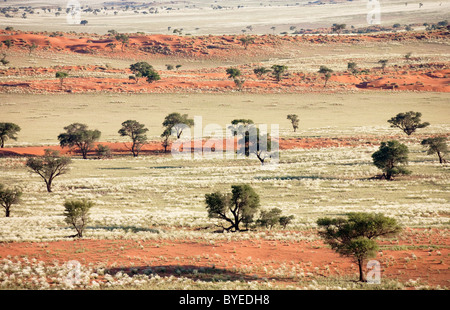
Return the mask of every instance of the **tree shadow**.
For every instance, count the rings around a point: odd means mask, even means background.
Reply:
[[[292,181],[299,180],[342,180],[342,178],[335,177],[317,176],[295,176],[289,175],[287,176],[264,176],[258,177],[260,176],[255,177],[255,179],[263,181],[272,180],[284,180],[282,181],[290,180],[294,180]]]
[[[208,282],[246,281],[267,280],[267,278],[262,278],[255,275],[249,275],[221,268],[217,268],[214,266],[209,267],[205,266],[187,265],[172,265],[145,266],[136,266],[124,268],[119,268],[121,267],[105,269],[105,274],[109,274],[113,276],[119,272],[124,273],[131,277],[135,275],[141,275],[165,277],[175,276],[181,278],[187,278],[193,280],[198,280]]]
[[[151,228],[147,228],[132,226],[120,226],[114,225],[116,226],[87,226],[85,232],[88,230],[107,230],[109,231],[118,230],[116,229],[132,232],[132,233],[143,232],[160,233],[160,231],[156,229]]]
[[[140,232],[149,232],[157,234],[161,233],[160,232],[160,230],[155,229],[151,228],[147,228],[132,226],[119,226],[116,225],[112,226],[89,226],[85,227],[83,234],[84,237],[88,231],[89,233],[89,230],[105,230],[110,231],[117,230],[121,230],[125,232],[137,233]],[[76,238],[79,236],[76,234],[72,235],[68,235],[64,237],[66,238]],[[61,229],[64,229],[62,230],[74,231],[74,227],[66,227]]]
[[[353,180],[358,181],[366,181],[376,179],[380,179],[380,176],[360,177],[343,177],[321,176],[262,176],[258,177],[258,175],[255,179],[263,181],[271,180],[290,181],[311,180],[315,180],[334,181],[338,180],[339,181],[349,181]]]

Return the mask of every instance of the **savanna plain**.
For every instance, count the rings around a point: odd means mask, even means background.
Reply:
[[[16,140],[9,138],[0,150],[0,185],[20,189],[22,196],[11,208],[11,216],[0,218],[0,289],[94,289],[209,290],[222,289],[265,290],[324,289],[372,290],[449,289],[450,167],[422,144],[425,139],[449,136],[449,30],[439,1],[425,1],[422,8],[417,2],[391,1],[382,26],[367,29],[362,4],[345,1],[293,5],[290,1],[248,3],[241,9],[234,1],[223,7],[206,5],[204,1],[157,4],[92,3],[83,7],[82,19],[89,21],[84,25],[67,25],[64,4],[43,5],[33,2],[32,12],[19,1],[0,3],[0,52],[4,61],[0,67],[0,122],[20,125]],[[164,136],[164,117],[175,112],[202,119],[202,130],[209,124],[217,124],[225,131],[234,119],[252,120],[256,126],[279,127],[279,162],[271,167],[271,160],[264,164],[254,156],[228,157],[220,151],[200,157],[179,158],[171,154],[170,146],[177,138]],[[353,212],[382,214],[395,220],[403,229],[395,235],[376,238],[378,247],[371,259],[380,263],[380,282],[358,281],[359,269],[354,257],[339,255],[319,234],[319,218],[343,218]],[[233,185],[249,185],[259,197],[259,208],[245,229],[238,231],[224,229],[222,220],[210,216],[206,196],[214,192],[229,193]],[[395,140],[408,147],[407,173],[387,180],[372,158],[383,142]],[[72,160],[67,171],[54,179],[51,192],[27,163],[32,158],[44,158],[46,148]],[[71,123],[81,123],[101,132],[84,160],[76,148],[62,147],[58,137]],[[74,226],[67,222],[66,201],[83,200],[93,202],[82,237],[74,236]],[[122,122],[136,120],[148,129],[138,157],[131,154],[129,137],[119,135]],[[409,135],[387,122],[395,115],[416,110],[428,124]],[[263,13],[272,10],[281,16],[296,10],[300,12],[339,12],[332,21],[314,14],[300,22],[294,14],[284,19],[262,20]],[[292,219],[285,225],[258,225],[258,217],[275,208]],[[138,62],[149,63],[160,79],[151,79],[148,71],[137,72],[129,67]],[[297,130],[286,116],[296,114],[299,120]],[[345,24],[341,30],[332,27],[333,22]],[[202,132],[203,143],[213,137]],[[165,153],[164,138],[170,142]],[[223,16],[206,23],[213,16]],[[109,151],[102,153],[99,144]],[[277,77],[276,69],[284,69]]]

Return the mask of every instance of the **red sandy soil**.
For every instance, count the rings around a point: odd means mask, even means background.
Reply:
[[[195,269],[212,267],[232,276],[233,265],[238,269],[246,266],[253,268],[250,274],[243,274],[246,279],[262,278],[273,279],[279,284],[293,284],[294,280],[287,276],[291,267],[301,267],[306,275],[306,280],[316,277],[340,276],[349,275],[357,276],[357,265],[349,258],[341,257],[324,244],[321,240],[311,241],[300,240],[296,241],[274,241],[258,239],[242,241],[216,241],[212,243],[205,241],[179,240],[103,240],[76,239],[68,241],[0,243],[0,258],[13,257],[25,257],[51,263],[56,260],[61,263],[76,260],[85,265],[101,265],[112,270],[129,272],[129,268],[137,268],[141,273],[144,268],[162,266],[166,268],[165,274],[175,274],[175,270],[180,267]],[[421,235],[421,229],[407,229],[400,241],[379,241],[381,251],[376,256],[381,265],[381,278],[396,279],[403,282],[420,279],[420,283],[435,286],[448,287],[450,279],[448,238],[443,236],[435,229],[431,234]],[[268,273],[283,266],[287,267],[285,276]],[[396,246],[413,247],[408,249],[392,248]],[[301,233],[311,237],[314,231]],[[440,249],[434,249],[429,245],[439,245]],[[234,274],[238,279],[243,275]]]
[[[317,137],[311,138],[307,137],[297,138],[279,138],[279,150],[297,149],[301,148],[305,149],[318,148],[345,147],[355,147],[365,145],[378,145],[381,140],[394,139],[398,139],[400,136],[384,136],[382,137],[370,136],[354,137]],[[37,146],[15,147],[7,147],[0,149],[0,157],[15,156],[40,156],[44,155],[45,149],[58,150],[61,155],[72,156],[80,156],[79,152],[76,149],[62,148],[56,144],[51,146]],[[212,149],[219,151],[233,148],[237,150],[238,139],[227,140],[225,139],[217,144],[215,140],[202,140],[202,147],[208,150]],[[99,142],[94,145],[94,149],[99,144],[109,147],[112,155],[122,155],[131,153],[131,143],[127,142]],[[160,141],[150,141],[141,148],[141,154],[153,155],[164,154],[164,149]],[[191,151],[195,151],[198,146],[198,141],[191,141]],[[430,136],[424,135],[416,135],[415,138],[420,139],[428,138]],[[171,149],[169,145],[167,152],[170,153]],[[89,154],[95,156],[94,151]],[[442,134],[448,137],[450,134]],[[184,150],[181,146],[180,151]],[[187,146],[187,143],[182,146]],[[208,142],[207,146],[204,145]]]
[[[332,35],[301,35],[293,36],[287,35],[283,36],[267,35],[252,35],[254,42],[249,48],[245,49],[240,40],[248,35],[198,36],[150,35],[128,34],[130,40],[122,49],[122,43],[117,41],[113,35],[75,34],[57,32],[53,33],[43,32],[39,33],[33,32],[12,31],[0,30],[1,41],[11,39],[15,48],[25,49],[28,44],[36,44],[39,50],[88,54],[105,55],[115,58],[132,56],[132,58],[144,55],[155,56],[159,55],[204,58],[233,56],[246,54],[250,56],[255,53],[261,54],[265,51],[272,51],[294,44],[325,44],[344,43],[353,44],[369,42],[408,41],[434,40],[447,39],[449,30],[438,30],[431,32],[382,33],[338,36]],[[110,43],[117,44],[113,50],[106,46]]]
[[[378,143],[378,139],[367,137],[365,138],[351,137],[329,138],[323,137],[317,138],[279,138],[279,149],[283,150],[301,148],[322,148],[367,145]],[[76,149],[62,148],[56,145],[51,146],[37,146],[15,147],[6,147],[0,150],[0,156],[40,156],[44,155],[46,149],[57,150],[62,155],[79,155]],[[110,147],[112,155],[130,154],[130,150],[131,144],[127,142],[117,142],[113,143],[107,142],[96,143]],[[143,146],[141,150],[141,154],[164,154],[164,149],[160,141],[151,141]],[[213,148],[217,151],[233,147],[237,150],[237,139],[234,139],[234,146],[232,141],[223,140],[221,144],[214,144],[214,140],[209,141],[209,147]],[[194,152],[197,146],[196,141],[191,141],[191,148]],[[203,146],[208,141],[204,140],[202,143]],[[170,153],[170,146],[167,151]],[[180,151],[184,150],[181,147]],[[93,152],[91,152],[94,157]]]
[[[446,40],[450,33],[446,30],[432,32],[386,33],[366,35],[336,36],[325,35],[289,36],[274,36],[270,35],[254,36],[255,42],[245,49],[240,41],[242,35],[186,37],[167,35],[130,35],[129,44],[122,49],[122,45],[112,36],[77,35],[60,33],[56,35],[47,33],[14,32],[0,31],[0,41],[11,40],[13,44],[11,51],[26,51],[26,45],[35,43],[38,47],[34,52],[51,53],[76,53],[96,55],[113,59],[125,59],[160,58],[211,59],[222,60],[261,57],[275,57],[283,50],[295,49],[301,45],[320,44],[356,44],[370,42],[437,40]],[[220,92],[238,90],[233,81],[226,76],[226,67],[192,70],[160,71],[161,80],[149,84],[143,79],[138,83],[129,79],[131,71],[97,66],[63,66],[48,68],[12,68],[0,70],[0,75],[11,78],[0,83],[0,92],[51,93],[63,93],[106,92],[129,93],[206,92]],[[387,67],[385,72],[380,69],[371,69],[368,73],[353,75],[347,72],[335,72],[324,88],[324,79],[321,74],[292,72],[278,83],[269,74],[258,78],[252,71],[258,64],[239,66],[245,81],[242,91],[257,93],[284,92],[296,93],[320,91],[334,92],[339,91],[365,89],[391,89],[401,91],[423,91],[450,92],[450,70],[447,63],[443,64],[409,64],[401,66]],[[58,70],[69,73],[62,87],[54,75]],[[118,45],[113,51],[105,46],[111,43]],[[96,72],[103,72],[103,77],[92,77]],[[10,52],[3,46],[4,52]]]
[[[226,76],[226,67],[211,69],[169,71],[160,71],[161,80],[149,84],[144,78],[136,82],[128,78],[132,73],[128,70],[124,70],[93,66],[88,67],[72,66],[63,67],[7,69],[0,70],[0,76],[7,76],[11,79],[0,83],[0,92],[49,93],[88,93],[99,92],[132,93],[211,92],[220,92],[239,91],[234,82]],[[369,73],[355,75],[345,72],[336,72],[325,85],[323,76],[318,73],[304,73],[292,72],[278,83],[270,74],[259,78],[252,72],[255,67],[239,66],[245,81],[242,91],[254,93],[272,93],[276,92],[293,93],[315,92],[322,91],[331,92],[362,89],[372,90],[421,91],[450,92],[450,68],[445,64],[428,64],[423,69],[410,65],[386,69],[385,73],[380,70],[373,70]],[[64,71],[69,73],[69,77],[64,79],[62,87],[59,80],[54,77],[57,71]],[[99,72],[105,73],[105,77],[91,77],[86,73]]]

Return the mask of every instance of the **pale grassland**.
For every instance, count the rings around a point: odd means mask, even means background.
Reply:
[[[83,13],[80,18],[88,20],[88,24],[84,26],[80,25],[68,24],[66,15],[63,11],[60,16],[55,16],[55,9],[59,6],[65,9],[68,2],[64,0],[58,1],[13,1],[1,2],[0,7],[9,6],[34,6],[39,13],[29,14],[26,19],[21,18],[22,10],[12,18],[0,17],[0,24],[12,26],[18,29],[29,30],[92,32],[105,33],[111,29],[123,32],[172,33],[168,29],[182,28],[184,34],[198,35],[203,34],[217,34],[240,33],[244,29],[249,33],[267,34],[287,32],[292,33],[290,27],[296,25],[297,29],[308,28],[330,27],[334,23],[343,23],[357,27],[368,27],[367,17],[373,8],[369,7],[367,1],[338,1],[334,3],[330,1],[321,1],[321,5],[312,4],[308,1],[291,1],[287,0],[277,1],[228,1],[224,2],[204,1],[175,2],[171,1],[161,1],[151,6],[158,8],[159,14],[143,14],[144,9],[139,9],[137,14],[132,6],[127,12],[120,8],[125,6],[115,5],[115,10],[109,6],[96,15],[92,13]],[[405,1],[401,0],[380,3],[380,17],[382,25],[391,26],[396,23],[405,24],[431,22],[448,19],[448,13],[449,4],[444,1],[436,0],[422,1],[424,5],[420,9],[417,2],[405,6]],[[88,5],[94,8],[104,8],[104,1],[79,1],[84,6]],[[53,8],[52,12],[42,12],[41,7]],[[213,8],[219,5],[224,8],[219,10]],[[251,32],[245,27],[253,26]],[[119,13],[114,16],[114,11]],[[273,31],[270,27],[276,27]]]
[[[281,151],[279,167],[273,171],[263,170],[256,159],[222,159],[180,160],[170,156],[120,156],[105,160],[89,160],[75,159],[69,173],[54,179],[54,193],[47,193],[43,181],[24,167],[25,158],[0,158],[0,183],[21,187],[24,193],[21,203],[13,207],[11,218],[0,217],[0,242],[65,240],[75,232],[64,221],[63,204],[66,199],[88,198],[96,202],[84,237],[92,239],[179,240],[205,241],[213,244],[217,240],[316,240],[318,236],[305,232],[316,228],[316,219],[323,216],[338,216],[352,211],[379,212],[395,218],[404,226],[423,229],[418,233],[423,237],[439,235],[443,238],[428,245],[433,248],[446,247],[445,241],[448,237],[450,176],[449,165],[439,165],[436,157],[426,155],[417,136],[407,137],[388,127],[386,120],[399,111],[419,110],[424,113],[423,119],[432,122],[431,126],[421,130],[420,134],[449,133],[447,94],[389,93],[362,93],[364,94],[250,96],[242,94],[218,95],[145,95],[139,96],[99,95],[35,96],[0,95],[8,119],[20,123],[23,129],[16,145],[56,143],[56,136],[66,124],[80,119],[104,132],[104,140],[115,141],[118,123],[130,117],[147,123],[153,135],[158,135],[163,117],[169,112],[179,111],[204,117],[203,123],[226,123],[237,116],[252,118],[258,123],[280,123],[282,136],[357,136],[363,141],[371,137],[386,138],[393,134],[409,146],[411,176],[399,178],[391,182],[371,178],[380,172],[372,165],[371,156],[378,145],[316,149],[298,149]],[[244,265],[231,268],[233,276],[210,268],[178,268],[175,276],[166,276],[163,269],[158,267],[138,271],[131,268],[108,270],[103,265],[81,266],[78,283],[67,282],[67,274],[73,269],[65,263],[46,264],[23,256],[2,258],[0,262],[0,281],[2,289],[179,289],[353,289],[427,289],[432,287],[417,280],[402,282],[383,280],[381,286],[360,284],[347,277],[322,277],[305,271],[304,266],[295,262],[262,270]],[[259,229],[237,234],[215,233],[215,223],[207,217],[203,195],[218,190],[229,191],[232,184],[248,183],[260,194],[262,209],[277,207],[296,217],[286,230],[276,229],[271,230]],[[302,120],[299,132],[294,135],[284,115],[296,111]],[[262,271],[269,276],[290,278],[293,284],[286,286],[274,281],[251,275]],[[396,241],[408,237],[400,235]]]
[[[257,124],[278,124],[281,136],[301,137],[308,136],[379,135],[389,135],[400,134],[399,130],[389,127],[387,120],[398,113],[412,110],[422,112],[422,119],[432,124],[419,132],[423,134],[448,132],[448,115],[450,115],[449,95],[445,93],[427,93],[363,92],[361,93],[315,94],[276,94],[260,95],[240,93],[220,94],[149,94],[131,95],[111,94],[49,95],[0,94],[0,121],[16,122],[22,128],[18,141],[8,141],[7,146],[46,144],[58,144],[57,136],[63,131],[63,127],[75,122],[81,122],[102,131],[101,141],[124,141],[117,132],[122,122],[129,119],[135,119],[147,126],[149,139],[158,139],[163,130],[162,123],[166,115],[172,112],[187,113],[190,117],[201,116],[203,120],[203,127],[209,124],[217,124],[223,128],[235,118],[250,118]],[[299,114],[300,124],[297,134],[293,134],[290,122],[286,118],[286,114]]]
[[[63,221],[63,203],[66,199],[89,198],[97,204],[92,210],[92,221],[85,235],[89,238],[191,238],[209,240],[228,238],[267,238],[267,230],[231,235],[214,234],[214,222],[207,217],[203,195],[217,190],[229,191],[232,184],[249,183],[260,195],[263,210],[274,207],[282,209],[284,214],[294,214],[295,219],[290,228],[297,231],[314,228],[317,217],[340,215],[353,211],[380,212],[398,219],[401,224],[410,227],[433,227],[448,228],[450,177],[448,165],[439,165],[436,158],[426,155],[417,141],[407,142],[410,149],[410,168],[413,173],[411,177],[402,177],[392,182],[370,179],[380,172],[372,164],[370,156],[378,147],[338,148],[282,151],[279,167],[272,171],[262,170],[256,159],[240,159],[230,160],[220,159],[186,160],[175,159],[170,155],[157,157],[145,156],[135,159],[131,157],[118,157],[108,160],[87,160],[75,159],[72,169],[68,174],[55,179],[53,193],[47,193],[44,184],[39,177],[29,173],[23,165],[23,159],[0,159],[1,171],[0,182],[22,187],[24,194],[22,203],[14,207],[11,218],[0,218],[0,239],[13,241],[28,240],[57,240],[71,234],[71,230]],[[303,238],[294,232],[270,235],[276,239],[290,239]],[[191,229],[200,227],[210,228],[200,232]]]

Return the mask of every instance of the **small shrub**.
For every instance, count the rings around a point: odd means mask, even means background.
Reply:
[[[77,232],[76,237],[83,238],[83,233],[89,220],[89,210],[93,207],[94,203],[85,199],[81,200],[67,200],[64,204],[65,210],[64,214],[65,218],[65,222],[73,226]]]
[[[20,200],[22,193],[19,189],[16,188],[12,189],[4,188],[4,184],[0,184],[0,204],[5,210],[5,216],[8,217],[10,216],[10,210],[13,204],[17,204]]]
[[[98,144],[96,150],[96,154],[101,157],[106,158],[111,158],[112,156],[111,149],[106,145]]]
[[[267,228],[271,228],[278,225],[282,226],[284,228],[289,224],[290,224],[294,217],[293,215],[287,216],[282,216],[282,210],[278,208],[273,208],[269,210],[262,210],[259,219],[256,221],[256,225],[259,226]]]

